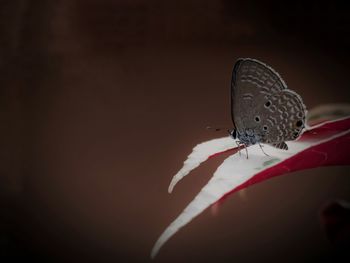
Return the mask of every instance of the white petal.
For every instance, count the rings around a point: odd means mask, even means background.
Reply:
[[[209,182],[202,189],[194,199],[173,222],[169,225],[156,242],[151,253],[151,257],[154,258],[163,244],[181,228],[187,224],[195,217],[211,205],[220,200],[223,196],[251,178],[256,174],[283,161],[308,148],[347,134],[349,130],[330,137],[325,136],[305,142],[295,141],[288,142],[289,150],[287,151],[277,149],[268,145],[264,145],[264,151],[271,156],[264,155],[257,144],[248,148],[249,156],[248,160],[243,153],[241,156],[237,153],[227,158],[218,168]],[[179,177],[180,179],[191,171],[207,158],[214,153],[209,149],[205,149],[206,154],[201,155],[202,151],[195,150],[202,145],[208,146],[211,141],[199,145],[194,148],[194,152],[189,157],[190,160],[194,160],[192,166],[187,166]],[[216,146],[220,145],[223,147],[228,143],[227,138],[212,140],[218,143],[212,143]],[[224,150],[222,147],[220,150]]]
[[[173,177],[168,189],[168,192],[171,193],[175,185],[184,177],[191,171],[199,166],[203,162],[207,160],[210,156],[216,153],[225,151],[229,149],[233,148],[237,146],[236,142],[230,137],[221,138],[215,139],[201,143],[194,147],[191,154],[187,158],[183,166],[177,174]]]

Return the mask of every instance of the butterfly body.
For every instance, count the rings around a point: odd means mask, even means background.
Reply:
[[[281,149],[288,149],[285,141],[298,139],[305,125],[305,121],[306,109],[300,96],[295,92],[287,88],[285,83],[276,71],[258,60],[246,58],[247,59],[240,59],[236,62],[233,70],[231,86],[231,114],[234,128],[230,133],[234,139],[238,139],[239,143],[248,146],[256,144],[265,143],[270,144]]]
[[[247,128],[241,133],[240,133],[234,129],[235,130],[232,130],[230,134],[233,139],[238,139],[240,143],[245,145],[247,146],[254,145],[254,144],[262,142],[263,135],[260,135],[255,129]]]

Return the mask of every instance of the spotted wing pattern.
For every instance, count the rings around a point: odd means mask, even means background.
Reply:
[[[262,142],[272,144],[278,142],[282,142],[298,138],[305,126],[305,114],[306,110],[300,96],[292,90],[287,89],[276,93],[267,98],[267,100],[261,108],[261,116],[262,130],[263,134],[262,138]],[[259,133],[259,129],[255,132]]]
[[[236,63],[234,67],[231,88],[231,113],[233,122],[238,133],[244,133],[246,129],[250,129],[259,138],[259,142],[268,143],[278,148],[283,149],[288,148],[282,142],[296,139],[300,134],[304,127],[305,119],[305,107],[299,95],[293,91],[288,89],[285,83],[276,71],[262,62],[252,59],[239,59]]]
[[[241,114],[253,107],[255,101],[260,101],[265,98],[276,92],[286,89],[287,87],[285,83],[276,71],[275,72],[272,68],[257,60],[246,58],[244,59],[238,59],[233,70],[231,86],[231,114],[232,120],[238,132],[241,132],[246,126]]]

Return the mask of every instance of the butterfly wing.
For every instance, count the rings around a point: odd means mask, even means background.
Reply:
[[[278,142],[276,143],[272,143],[271,145],[276,148],[286,150],[288,150],[288,146],[287,145],[285,142]]]
[[[234,66],[231,87],[231,112],[232,120],[238,133],[242,133],[247,129],[251,129],[260,138],[258,142],[267,143],[280,143],[289,140],[295,139],[300,133],[305,124],[305,108],[299,95],[288,89],[285,83],[277,72],[267,65],[257,60],[251,59],[239,59]],[[286,147],[281,144],[281,149]],[[298,129],[298,135],[295,135]]]
[[[261,121],[264,134],[261,142],[268,143],[278,143],[290,140],[294,140],[299,137],[305,126],[305,117],[306,109],[300,96],[292,90],[286,89],[270,96],[267,101],[263,104],[263,108],[261,109],[262,121]]]
[[[266,100],[270,96],[274,93],[286,89],[286,85],[280,76],[272,68],[257,60],[246,58],[244,59],[238,59],[234,66],[231,84],[231,114],[232,120],[238,132],[243,132],[243,129],[251,126],[250,116],[255,114],[254,109],[259,110],[255,106],[255,102]]]

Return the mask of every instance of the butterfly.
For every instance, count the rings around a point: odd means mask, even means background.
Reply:
[[[236,61],[233,71],[231,85],[231,115],[234,128],[229,131],[231,137],[238,140],[238,144],[245,147],[256,144],[265,143],[273,146],[279,149],[288,150],[288,146],[285,141],[297,139],[301,134],[305,126],[306,107],[303,103],[301,96],[294,91],[287,88],[286,84],[278,73],[268,65],[255,59],[245,58],[241,58]]]

